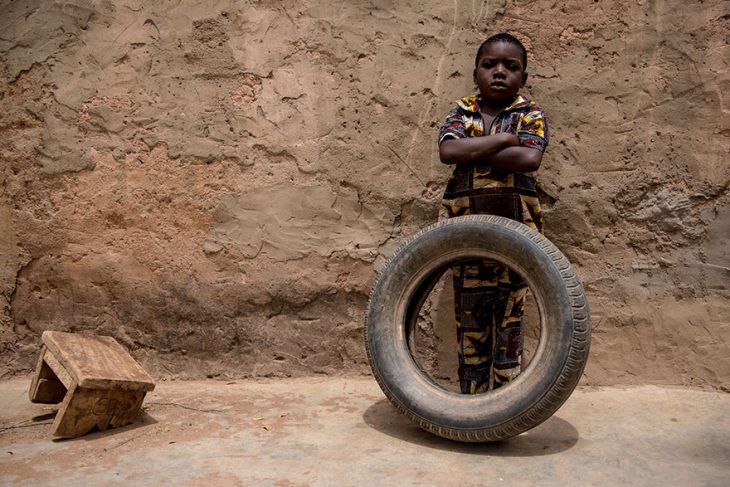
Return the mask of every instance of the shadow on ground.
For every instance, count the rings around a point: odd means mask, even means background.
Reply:
[[[158,420],[143,410],[137,417],[133,423],[125,426],[114,428],[110,428],[104,431],[101,431],[95,428],[89,433],[76,438],[55,438],[51,441],[55,443],[62,443],[80,441],[93,441],[114,436],[120,434],[158,423]]]
[[[476,455],[512,457],[526,457],[550,455],[569,450],[579,441],[579,433],[573,425],[561,418],[554,416],[532,430],[510,439],[491,443],[461,443],[436,436],[420,428],[405,417],[389,402],[383,399],[370,406],[363,414],[363,419],[368,426],[380,432],[395,438],[422,446],[436,449]]]

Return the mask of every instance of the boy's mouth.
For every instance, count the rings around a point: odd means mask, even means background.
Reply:
[[[506,84],[504,82],[500,81],[494,81],[489,85],[493,88],[505,88],[506,86]]]

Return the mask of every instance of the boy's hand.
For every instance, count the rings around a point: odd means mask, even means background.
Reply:
[[[489,137],[494,137],[498,139],[503,148],[507,147],[511,147],[516,145],[520,145],[520,139],[517,135],[506,132],[500,132],[502,133],[492,135]]]
[[[501,136],[505,147],[518,146],[520,145],[519,137],[515,134],[504,132],[506,133],[495,134]]]

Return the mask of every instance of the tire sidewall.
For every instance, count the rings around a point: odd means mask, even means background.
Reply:
[[[523,225],[502,217],[457,217],[426,229],[406,244],[391,258],[374,287],[367,317],[367,345],[372,368],[386,394],[398,407],[417,419],[433,426],[466,431],[494,428],[532,416],[539,421],[544,420],[544,408],[537,407],[549,393],[569,360],[572,334],[571,299],[553,258],[537,244],[546,238]],[[467,257],[495,259],[518,271],[527,281],[536,299],[541,317],[541,329],[539,346],[529,366],[508,386],[480,395],[462,395],[445,390],[432,381],[418,366],[408,350],[404,327],[406,310],[419,284],[437,269],[454,259],[462,259]]]

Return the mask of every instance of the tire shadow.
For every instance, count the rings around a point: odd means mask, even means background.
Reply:
[[[382,399],[371,406],[363,413],[363,420],[368,426],[382,433],[397,439],[430,448],[475,455],[514,457],[526,457],[552,455],[565,451],[573,447],[579,441],[579,434],[575,427],[564,419],[554,416],[532,429],[513,438],[489,443],[463,443],[439,437],[420,428],[402,414],[386,399]]]

